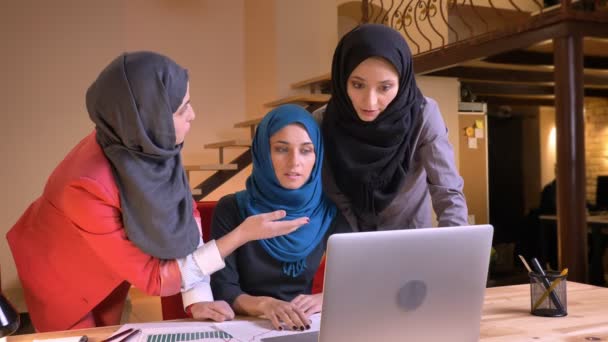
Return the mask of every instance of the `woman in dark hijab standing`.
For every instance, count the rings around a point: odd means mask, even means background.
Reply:
[[[42,195],[30,206],[7,235],[24,291],[27,307],[35,327],[39,331],[64,330],[118,324],[128,290],[132,284],[151,295],[172,295],[184,289],[184,304],[206,302],[197,316],[217,320],[230,319],[234,314],[226,302],[213,302],[208,275],[224,267],[223,258],[245,242],[289,233],[306,222],[306,218],[276,222],[286,215],[281,211],[253,216],[235,228],[236,233],[202,245],[200,229],[200,217],[194,205],[182,165],[180,154],[185,136],[195,115],[190,103],[188,72],[165,56],[149,52],[122,54],[106,67],[87,91],[86,101],[89,115],[95,125],[95,130],[81,141],[56,168],[49,178]]]
[[[324,171],[324,189],[346,217],[353,228],[360,231],[401,229],[432,226],[431,202],[441,227],[467,224],[467,209],[463,191],[463,181],[456,170],[452,147],[448,140],[447,130],[436,102],[423,96],[416,84],[410,51],[402,35],[388,26],[365,23],[343,36],[335,51],[332,66],[332,97],[326,108],[314,113],[322,122],[327,161]]]

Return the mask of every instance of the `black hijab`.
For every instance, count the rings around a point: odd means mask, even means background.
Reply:
[[[322,126],[326,145],[326,153],[339,189],[348,196],[356,211],[376,215],[386,208],[395,197],[409,168],[409,162],[412,151],[412,133],[425,101],[415,82],[411,53],[402,35],[389,27],[377,24],[363,24],[348,33],[341,39],[334,53],[332,65],[332,81],[333,93],[327,107]],[[399,88],[396,97],[374,121],[366,122],[359,118],[347,93],[347,81],[353,70],[362,62],[371,57],[381,57],[393,64],[399,75]]]
[[[96,139],[110,163],[120,194],[122,218],[128,238],[146,253],[161,259],[172,259],[186,256],[195,250],[200,240],[199,229],[193,217],[192,197],[182,164],[180,154],[182,144],[175,146],[176,140],[173,116],[183,101],[187,89],[188,77],[187,71],[165,56],[150,52],[125,53],[110,63],[87,90],[86,103],[89,115],[96,126]]]

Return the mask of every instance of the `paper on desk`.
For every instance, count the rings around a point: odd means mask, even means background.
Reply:
[[[60,338],[40,339],[35,339],[32,341],[37,342],[79,342],[82,337],[83,336],[77,336],[73,337],[64,337]],[[0,339],[1,342],[3,340],[1,339]]]
[[[209,322],[173,322],[130,324],[124,325],[113,334],[114,335],[129,328],[137,329],[141,329],[141,333],[133,337],[129,342],[159,341],[176,340],[173,335],[180,335],[179,339],[183,341],[202,341],[206,342],[217,341],[225,341],[230,338],[224,334],[228,334],[232,336],[232,340],[254,342],[264,338],[277,336],[297,334],[303,332],[285,331],[280,331],[274,330],[270,322],[264,319],[258,319],[254,320],[238,320],[219,323]],[[304,331],[307,332],[319,331],[321,314],[315,314],[310,317],[311,321],[311,329]]]
[[[128,342],[159,341],[177,340],[177,338],[183,341],[203,341],[207,342],[216,341],[226,341],[227,339],[220,330],[218,330],[212,322],[169,322],[165,323],[152,323],[130,324],[125,324],[112,335],[117,334],[129,328],[138,329],[142,330]]]
[[[273,337],[278,336],[291,335],[310,332],[319,331],[321,314],[316,314],[309,317],[312,322],[310,325],[312,327],[308,330],[303,331],[295,331],[287,330],[279,331],[274,329],[270,321],[266,320],[244,321],[231,321],[219,323],[215,323],[217,328],[231,335],[236,341],[259,341],[263,338]]]

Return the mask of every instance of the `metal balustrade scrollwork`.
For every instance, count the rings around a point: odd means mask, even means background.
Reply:
[[[403,33],[411,47],[414,55],[438,49],[505,28],[516,26],[523,22],[552,11],[569,10],[594,10],[606,0],[561,0],[561,3],[556,0],[489,0],[363,0],[361,4],[362,22],[381,23],[391,27]]]

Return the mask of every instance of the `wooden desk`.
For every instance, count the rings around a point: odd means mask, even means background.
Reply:
[[[530,315],[530,289],[529,284],[490,288],[486,289],[486,293],[481,324],[481,330],[480,341],[488,342],[519,341],[566,341],[570,342],[608,341],[608,288],[598,287],[579,283],[567,282],[567,302],[568,316],[559,318],[547,318]],[[593,337],[601,338],[601,340],[587,339]]]
[[[480,341],[486,342],[541,341],[557,341],[580,342],[595,341],[590,338],[601,338],[601,342],[608,340],[608,289],[579,283],[567,282],[567,298],[568,316],[559,318],[547,318],[530,315],[530,293],[529,284],[490,288],[486,289],[486,293],[480,330]],[[107,327],[81,330],[14,336],[8,338],[8,342],[30,341],[34,339],[38,339],[87,335],[92,342],[97,342],[111,335],[119,326]],[[459,340],[455,336],[454,341]]]

